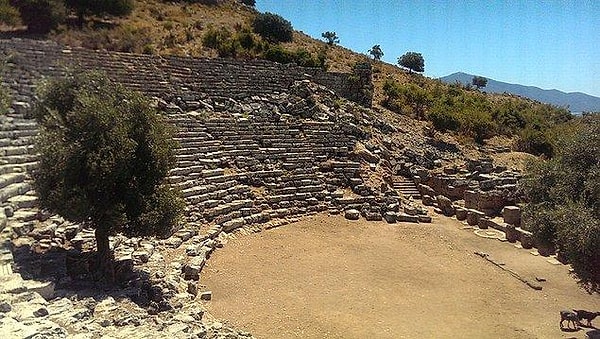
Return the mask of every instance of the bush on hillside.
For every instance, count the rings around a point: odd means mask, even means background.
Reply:
[[[267,12],[268,13],[261,13],[256,16],[253,22],[253,26],[254,32],[261,36],[263,38],[270,42],[276,43],[281,42],[291,42],[293,39],[293,28],[290,22],[279,15]]]
[[[253,7],[256,5],[256,0],[240,0],[240,2],[246,5]]]
[[[133,0],[97,0],[93,1],[85,0],[65,0],[65,4],[70,8],[76,11],[80,17],[87,15],[102,15],[106,14],[118,16],[124,16],[129,14],[133,11],[134,5]]]
[[[28,31],[32,33],[39,33],[44,34],[49,32],[65,21],[67,12],[64,2],[61,0],[12,0],[11,4],[19,10],[23,23],[28,26]]]
[[[555,156],[550,160],[537,162],[529,166],[527,177],[520,183],[529,202],[524,208],[523,221],[524,226],[532,231],[536,240],[543,245],[554,245],[559,252],[560,257],[566,259],[572,266],[576,275],[588,290],[600,292],[600,114],[579,118],[568,124],[570,129],[563,129],[556,139]]]
[[[0,0],[0,23],[10,26],[17,26],[21,24],[21,19],[20,14],[17,8],[13,7],[9,2],[9,0]]]
[[[285,64],[290,63],[294,63],[300,66],[307,67],[314,67],[326,69],[326,57],[324,53],[320,51],[316,56],[306,50],[301,48],[294,51],[290,51],[279,45],[270,45],[263,54],[264,59]]]

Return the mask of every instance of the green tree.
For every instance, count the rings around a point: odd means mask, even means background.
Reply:
[[[551,160],[538,162],[531,165],[525,179],[520,183],[529,202],[524,209],[523,221],[525,227],[531,230],[538,244],[546,246],[554,246],[559,250],[559,255],[570,263],[581,283],[590,291],[600,291],[600,114],[587,117],[579,118],[562,129],[556,141],[555,154]]]
[[[256,16],[253,22],[253,26],[254,32],[270,42],[291,42],[293,39],[293,28],[291,22],[276,14],[266,12],[268,13],[261,13]]]
[[[129,236],[169,235],[177,223],[182,207],[182,200],[164,181],[168,171],[174,164],[173,142],[167,125],[142,95],[128,91],[99,74],[79,74],[51,83],[42,91],[40,103],[36,107],[34,114],[41,127],[36,148],[40,155],[38,168],[33,175],[41,206],[74,222],[88,222],[94,227],[98,253],[99,272],[109,282],[114,281],[113,255],[109,247],[109,235],[119,232]]]
[[[398,65],[407,68],[411,71],[418,72],[424,72],[424,60],[423,56],[419,53],[413,52],[408,52],[398,58]]]
[[[0,0],[0,22],[9,26],[17,26],[21,24],[20,15],[18,9],[14,7],[10,4],[8,0]]]
[[[134,4],[133,0],[96,0],[92,1],[86,0],[65,0],[66,5],[77,12],[79,18],[80,24],[83,24],[85,15],[107,15],[124,16],[130,14],[134,8]]]
[[[339,38],[336,33],[336,32],[331,31],[327,31],[322,33],[322,39],[323,37],[328,45],[332,45],[336,44],[340,42]]]
[[[241,0],[241,4],[242,3],[249,6],[254,7],[256,3],[256,0]]]
[[[11,0],[11,5],[12,5],[19,10],[23,23],[28,26],[28,31],[32,33],[47,33],[65,21],[66,17],[66,8],[63,0]]]
[[[476,86],[479,90],[480,89],[487,86],[488,79],[484,77],[478,76],[474,76],[472,79],[472,85]]]
[[[370,55],[375,59],[373,60],[380,60],[383,56],[384,54],[379,44],[375,45],[368,51]]]

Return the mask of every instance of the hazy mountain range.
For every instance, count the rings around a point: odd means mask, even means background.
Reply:
[[[553,89],[547,90],[532,86],[527,86],[502,82],[487,78],[489,79],[486,87],[481,91],[500,93],[505,92],[518,95],[542,102],[564,107],[568,107],[572,113],[591,112],[600,112],[600,98],[579,92],[568,93]],[[454,83],[457,81],[463,84],[471,84],[474,75],[461,72],[457,72],[441,78],[440,80],[447,83]]]

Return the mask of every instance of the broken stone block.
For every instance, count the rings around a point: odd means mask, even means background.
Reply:
[[[516,230],[516,226],[514,225],[508,224],[506,225],[505,234],[507,241],[513,243],[519,240],[520,238],[520,233]]]

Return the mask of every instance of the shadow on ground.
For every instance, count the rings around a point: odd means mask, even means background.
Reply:
[[[89,252],[82,252],[78,250],[53,249],[48,251],[37,251],[27,244],[13,248],[13,253],[16,269],[25,280],[50,281],[54,283],[55,290],[54,297],[71,298],[81,299],[90,297],[98,301],[110,296],[116,300],[127,298],[140,307],[145,309],[151,314],[172,309],[162,289],[156,281],[152,281],[148,273],[142,270],[134,268],[133,261],[129,259],[115,262],[115,270],[116,284],[107,284],[102,282],[102,278],[99,274],[97,255],[95,251]]]

